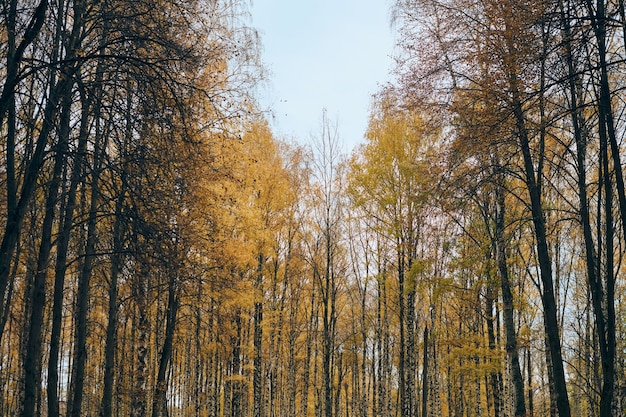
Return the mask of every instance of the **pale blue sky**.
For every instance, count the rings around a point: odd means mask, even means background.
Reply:
[[[271,122],[277,136],[289,138],[294,137],[300,142],[306,143],[319,133],[322,109],[326,108],[331,119],[338,122],[338,128],[344,151],[348,152],[358,143],[362,142],[366,128],[371,95],[391,78],[389,74],[392,67],[393,33],[390,24],[390,0],[322,0],[314,1],[292,0],[252,0],[252,25],[260,31],[263,47],[263,59],[270,73],[270,80],[261,98],[261,104],[273,110],[274,118]]]

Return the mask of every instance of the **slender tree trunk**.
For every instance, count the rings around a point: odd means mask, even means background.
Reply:
[[[253,337],[254,355],[253,388],[253,406],[254,412],[253,417],[263,417],[263,410],[264,406],[263,401],[262,372],[262,344],[263,332],[262,328],[263,314],[263,274],[264,256],[260,253],[258,257],[257,277],[256,282],[257,298],[254,304],[254,333]]]
[[[310,376],[311,372],[311,360],[313,356],[313,349],[314,333],[318,331],[318,326],[316,318],[316,295],[315,288],[313,288],[311,299],[311,306],[306,338],[306,353],[303,374],[302,401],[301,400],[302,416],[308,417],[309,401]]]
[[[538,168],[535,168],[530,142],[529,132],[526,125],[525,114],[520,89],[519,69],[517,59],[517,49],[512,35],[516,29],[512,26],[513,10],[508,2],[504,11],[505,37],[506,52],[503,57],[510,95],[510,105],[515,124],[517,138],[523,159],[524,182],[529,195],[532,220],[536,242],[536,251],[539,264],[540,279],[542,284],[541,295],[543,309],[544,326],[552,371],[550,381],[556,395],[556,403],[559,413],[559,417],[570,417],[571,413],[565,377],[559,331],[559,327],[550,253],[548,246],[545,215],[542,204],[542,192],[543,140],[540,144]],[[543,104],[540,109],[543,113]],[[543,89],[539,94],[543,95]],[[544,133],[542,128],[542,139]]]
[[[203,318],[202,310],[203,296],[203,283],[201,279],[197,280],[196,304],[194,314],[194,334],[195,338],[194,342],[194,377],[193,381],[194,385],[193,400],[195,417],[200,417],[201,408],[201,404],[206,404],[209,409],[207,392],[210,388],[205,382],[204,370],[206,369],[203,365],[202,345],[203,340],[201,331]],[[209,314],[212,312],[208,309]]]
[[[295,415],[296,409],[296,363],[295,359],[296,353],[295,345],[297,336],[294,328],[296,323],[292,323],[289,333],[289,342],[288,371],[287,381],[288,385],[288,402],[287,415],[291,416]]]
[[[155,383],[155,391],[153,399],[152,417],[168,417],[167,400],[167,371],[172,355],[174,334],[176,326],[176,321],[179,301],[178,300],[176,284],[177,278],[175,271],[171,271],[168,286],[168,299],[166,319],[166,327],[165,338],[161,349],[157,377]]]
[[[390,372],[389,335],[388,334],[389,324],[387,304],[387,295],[386,272],[382,262],[382,255],[378,253],[377,258],[378,270],[382,277],[378,282],[377,313],[377,346],[378,358],[377,365],[379,377],[378,378],[378,404],[377,412],[380,417],[388,417],[391,413],[390,384],[389,380]]]
[[[115,355],[117,339],[118,309],[118,280],[122,265],[122,253],[125,235],[123,214],[127,188],[127,180],[126,173],[122,171],[120,190],[117,196],[113,229],[113,245],[111,261],[109,289],[108,320],[106,332],[103,391],[100,412],[100,417],[112,417],[113,403],[113,390],[115,370]],[[126,97],[125,139],[130,141],[132,137],[132,105],[133,91],[127,84]],[[104,70],[100,68],[99,74]]]
[[[600,349],[600,356],[602,367],[602,386],[600,402],[600,417],[611,417],[612,409],[615,387],[616,328],[615,323],[615,273],[613,269],[613,220],[612,211],[608,211],[612,204],[612,189],[614,182],[618,193],[619,209],[623,231],[626,235],[626,197],[619,146],[617,142],[614,119],[613,115],[606,57],[607,52],[606,41],[606,16],[604,0],[597,0],[596,13],[592,18],[592,23],[598,45],[598,51],[600,75],[600,94],[598,99],[599,121],[600,150],[606,160],[604,168],[605,181],[606,265],[605,277],[606,285],[605,292],[600,280],[591,281],[596,276],[589,276]],[[609,163],[609,145],[613,162],[614,178],[611,174]],[[603,303],[606,307],[606,316],[603,310]],[[592,6],[588,10],[593,13]]]
[[[75,313],[75,326],[74,355],[72,373],[72,395],[68,404],[71,405],[70,412],[71,417],[81,417],[82,411],[83,388],[87,350],[86,342],[87,338],[87,324],[89,293],[89,287],[92,274],[93,262],[96,255],[96,229],[98,206],[98,173],[94,172],[91,186],[90,211],[87,227],[87,240],[85,248],[83,263],[78,281],[77,297],[77,301]]]
[[[415,323],[416,319],[415,310],[416,284],[416,277],[410,275],[407,277],[405,273],[406,303],[405,311],[406,315],[406,381],[405,385],[406,403],[405,409],[407,413],[406,417],[413,417],[417,415],[416,398],[419,392],[416,388],[416,367],[416,354],[417,350],[416,346]],[[412,260],[408,260],[407,271],[410,271],[412,266]]]
[[[51,182],[48,187],[48,194],[45,206],[45,213],[36,270],[32,287],[32,306],[24,367],[25,371],[24,390],[24,401],[21,416],[30,417],[35,415],[35,409],[36,397],[41,380],[42,338],[42,331],[44,315],[44,309],[46,302],[46,281],[51,251],[53,244],[52,240],[53,226],[56,215],[56,209],[62,174],[66,158],[66,152],[68,144],[71,98],[67,95],[63,100],[63,109],[61,113],[60,133],[57,145]]]
[[[505,238],[505,198],[503,185],[501,183],[497,185],[496,194],[497,205],[496,210],[495,234],[496,258],[500,279],[500,285],[502,293],[503,314],[504,328],[506,341],[505,348],[506,353],[511,372],[511,376],[514,392],[514,416],[519,417],[526,416],[526,408],[524,394],[524,383],[521,371],[515,326],[514,321],[514,307],[513,298],[509,276],[506,250],[507,246]]]
[[[409,403],[407,398],[406,373],[406,314],[405,291],[404,255],[399,242],[397,242],[398,276],[398,298],[399,320],[399,360],[398,364],[399,382],[399,388],[398,393],[400,401],[398,405],[401,411],[401,417],[411,417],[409,413]]]
[[[334,260],[332,256],[333,248],[330,225],[331,221],[329,210],[327,206],[325,222],[326,227],[325,232],[325,263],[323,276],[319,278],[323,281],[321,286],[322,292],[323,327],[322,330],[323,334],[322,373],[324,396],[324,417],[333,417],[333,394],[332,389],[334,373],[332,369],[335,334],[335,291],[336,293],[333,265]]]
[[[240,377],[242,375],[241,362],[242,326],[241,313],[238,312],[235,320],[237,335],[233,340],[233,352],[231,364],[231,375],[235,377]],[[244,394],[243,382],[238,378],[236,380],[231,382],[231,386],[230,413],[230,417],[238,417],[242,415],[242,402]]]
[[[86,150],[88,135],[88,128],[91,105],[87,100],[83,100],[83,106],[79,131],[78,146],[64,208],[63,218],[60,225],[57,241],[57,247],[52,314],[52,324],[48,365],[48,389],[47,393],[48,399],[48,417],[59,417],[58,380],[58,367],[63,313],[64,291],[68,252],[71,231],[74,224],[74,214],[76,207],[77,192],[78,186],[82,178],[84,158]]]
[[[137,336],[133,338],[135,349],[134,362],[135,360],[135,372],[131,400],[131,417],[146,417],[147,413],[147,396],[149,347],[149,329],[150,327],[148,307],[148,274],[146,265],[141,265],[134,282],[133,295],[135,299],[135,320],[133,328]]]
[[[596,320],[596,325],[600,350],[600,359],[602,367],[602,387],[600,401],[600,417],[612,417],[612,401],[614,396],[615,374],[614,364],[615,360],[615,329],[614,304],[614,228],[613,221],[613,184],[611,171],[609,165],[608,146],[601,138],[606,135],[600,134],[601,140],[600,145],[604,187],[605,202],[604,206],[605,234],[604,244],[605,250],[605,266],[606,295],[600,280],[592,284],[591,292]],[[604,317],[602,301],[607,305],[607,313]],[[601,132],[604,127],[600,126]]]
[[[428,401],[429,377],[428,373],[429,369],[428,352],[428,326],[426,326],[424,330],[424,336],[423,334],[424,344],[423,360],[422,395],[422,410],[421,417],[427,417],[428,409]]]
[[[551,360],[552,378],[551,382],[554,387],[556,398],[556,405],[559,412],[559,417],[570,417],[571,415],[562,356],[556,303],[552,273],[552,265],[548,247],[545,220],[541,199],[541,190],[538,182],[541,172],[536,172],[533,163],[528,134],[525,124],[524,112],[519,95],[517,76],[513,73],[509,73],[512,96],[512,104],[516,125],[518,138],[524,161],[525,182],[530,198],[532,217],[535,232],[537,256],[539,261],[540,276],[542,285],[542,303],[544,311],[544,327],[548,344],[548,354]]]
[[[222,368],[219,365],[221,357],[217,348],[214,353],[210,356],[207,372],[209,379],[210,390],[208,398],[208,413],[209,417],[216,417],[220,415],[220,407],[219,403],[221,383],[220,380],[220,373]],[[217,307],[214,299],[211,299],[211,318],[209,322],[210,324],[208,331],[210,341],[217,345],[222,341],[217,330],[216,331],[217,317]],[[226,407],[226,394],[224,404]],[[226,392],[226,388],[224,385],[224,392]],[[228,415],[225,411],[223,415]]]
[[[497,295],[497,291],[490,282],[486,291],[486,311],[487,333],[489,350],[492,352],[496,352],[496,346],[495,321],[497,316],[494,313],[494,306],[495,298]],[[490,386],[493,399],[494,413],[494,417],[500,417],[502,413],[503,407],[501,380],[501,372],[493,370],[489,376],[489,386]],[[491,277],[488,277],[489,281],[491,281]],[[488,407],[490,402],[488,401]]]
[[[381,277],[377,280],[378,284],[377,290],[376,329],[376,367],[377,371],[376,375],[377,387],[375,406],[376,413],[381,417],[386,417],[384,396],[386,390],[385,387],[385,371],[383,363],[384,359],[383,338],[384,331],[383,322],[383,298],[384,294],[383,290],[384,280],[384,276],[381,272],[380,271]],[[379,266],[379,272],[381,269],[379,264]]]
[[[100,413],[100,417],[112,417],[113,403],[113,390],[115,370],[115,353],[117,340],[118,308],[118,280],[122,263],[122,252],[125,233],[122,228],[123,224],[123,207],[125,199],[126,187],[126,181],[122,175],[122,186],[116,202],[115,217],[113,229],[113,246],[111,258],[110,279],[108,297],[108,319],[106,333],[105,350],[104,371],[103,392]]]
[[[340,404],[341,394],[343,382],[344,375],[343,370],[343,351],[340,351],[336,356],[336,365],[333,367],[337,370],[333,373],[337,375],[337,386],[335,394],[333,398],[334,403],[332,416],[341,416]]]
[[[533,380],[532,365],[530,349],[530,344],[526,350],[525,354],[526,358],[527,381],[528,403],[528,417],[534,417],[534,405]]]
[[[369,341],[368,333],[368,326],[366,318],[367,306],[367,289],[368,291],[367,279],[369,276],[369,270],[366,270],[366,280],[363,286],[361,300],[361,321],[361,332],[362,344],[361,348],[362,352],[361,365],[361,388],[362,392],[359,404],[360,417],[367,417],[368,413],[368,395],[367,382],[372,379],[367,377],[368,339]]]
[[[297,394],[296,377],[297,373],[296,364],[296,344],[298,333],[296,324],[297,322],[298,302],[294,286],[294,282],[291,278],[290,262],[292,258],[292,234],[290,229],[288,247],[285,261],[284,278],[284,284],[286,289],[290,287],[292,296],[289,302],[289,312],[288,349],[288,369],[287,373],[288,393],[288,401],[287,416],[293,416],[296,412],[296,404]]]
[[[332,315],[330,295],[331,289],[330,277],[327,277],[325,292],[323,303],[323,340],[322,369],[322,374],[324,398],[324,417],[332,417],[332,408],[333,404],[332,385],[333,372],[331,367],[332,363],[333,340],[332,329]]]
[[[82,417],[83,388],[85,371],[85,365],[87,357],[87,322],[89,307],[89,291],[92,274],[93,264],[97,256],[96,250],[97,234],[97,224],[99,211],[100,191],[100,178],[107,141],[107,132],[100,132],[97,122],[96,127],[96,142],[93,160],[93,168],[90,187],[89,215],[87,222],[87,235],[82,266],[79,274],[75,315],[76,325],[75,324],[74,356],[72,372],[72,394],[68,403],[71,417]],[[100,112],[98,103],[94,112],[97,118]]]

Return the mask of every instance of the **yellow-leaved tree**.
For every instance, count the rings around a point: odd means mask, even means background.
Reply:
[[[392,92],[384,92],[375,102],[367,133],[367,143],[357,150],[350,164],[349,192],[355,205],[368,217],[376,219],[374,229],[396,257],[393,262],[396,271],[399,337],[398,361],[400,405],[403,415],[415,415],[417,411],[417,337],[416,332],[418,316],[416,307],[417,282],[425,275],[434,255],[425,238],[425,228],[429,211],[428,202],[431,194],[436,167],[431,162],[435,144],[438,138],[439,129],[417,110],[403,108]],[[429,324],[424,321],[420,326]]]

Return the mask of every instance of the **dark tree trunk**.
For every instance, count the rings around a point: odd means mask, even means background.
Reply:
[[[405,274],[406,304],[405,310],[406,324],[406,352],[405,356],[406,364],[406,380],[405,387],[406,401],[405,406],[406,416],[414,417],[417,413],[417,408],[416,401],[419,393],[416,387],[417,364],[416,355],[417,350],[416,345],[415,325],[416,320],[415,309],[416,285],[416,277],[411,274]],[[407,271],[410,271],[412,266],[412,260],[408,260]]]
[[[399,402],[398,407],[400,408],[402,417],[410,417],[409,410],[409,403],[407,398],[406,373],[406,333],[405,329],[406,323],[405,283],[404,264],[403,266],[404,256],[400,246],[400,242],[397,242],[398,274],[398,298],[399,320],[399,360],[398,364],[399,382],[399,391],[398,389]]]
[[[486,292],[486,312],[487,330],[488,344],[490,351],[495,352],[496,350],[496,344],[495,321],[497,316],[494,313],[494,304],[497,291],[490,282]],[[493,398],[494,413],[494,417],[500,417],[503,409],[502,390],[502,376],[500,371],[492,371],[489,376],[489,385],[491,389],[491,393]],[[491,277],[487,278],[491,281]]]
[[[238,377],[242,376],[241,350],[242,348],[242,324],[241,313],[237,311],[237,315],[235,319],[237,336],[233,340],[233,351],[231,365],[231,376]],[[235,380],[230,382],[231,388],[230,409],[230,413],[227,414],[233,417],[238,417],[242,415],[242,402],[244,394],[243,386],[244,386],[243,382],[237,377]]]
[[[602,369],[602,385],[600,401],[600,417],[612,417],[612,401],[614,396],[615,374],[615,327],[614,304],[614,241],[613,208],[613,183],[609,163],[608,147],[606,141],[606,133],[601,133],[604,129],[600,115],[600,157],[602,165],[602,171],[604,190],[604,222],[605,230],[604,241],[605,255],[604,270],[606,285],[606,294],[600,280],[592,282],[590,276],[590,290],[594,309]],[[607,305],[605,317],[603,309],[603,303]]]
[[[309,313],[309,317],[306,338],[306,354],[303,373],[303,382],[301,408],[302,416],[308,416],[309,402],[309,392],[311,375],[311,360],[313,356],[313,349],[314,333],[318,331],[318,326],[316,316],[316,292],[314,287],[311,296],[311,308]]]
[[[45,205],[45,213],[42,228],[42,232],[39,251],[32,289],[31,313],[24,365],[24,400],[22,410],[22,417],[33,417],[35,413],[35,404],[38,403],[37,396],[41,382],[42,332],[46,299],[46,280],[51,250],[53,245],[52,239],[53,227],[56,215],[56,209],[62,174],[66,157],[66,151],[69,132],[69,115],[71,103],[70,96],[65,96],[63,102],[63,110],[61,114],[61,127],[55,155],[52,179],[48,186],[48,194]]]
[[[424,338],[423,366],[422,397],[422,410],[421,417],[427,417],[428,409],[428,401],[429,377],[428,372],[429,368],[428,353],[428,328],[426,325],[424,332],[423,338]]]
[[[148,267],[143,260],[139,259],[140,264],[134,278],[133,287],[133,296],[135,303],[135,313],[133,323],[133,330],[136,335],[133,339],[134,355],[134,370],[135,374],[133,379],[132,386],[131,408],[130,417],[147,417],[148,368],[149,350],[150,334],[149,336],[150,327],[148,295],[149,295],[149,277]]]
[[[506,249],[507,247],[505,236],[505,199],[504,190],[502,184],[497,184],[496,197],[497,200],[495,230],[496,258],[500,279],[500,284],[502,295],[504,331],[506,340],[505,349],[510,367],[513,386],[514,402],[514,415],[518,417],[526,416],[526,408],[524,394],[524,383],[521,371],[515,326],[514,321],[514,306],[508,270]]]
[[[528,404],[528,417],[534,417],[534,405],[533,382],[532,365],[530,347],[529,345],[525,352],[526,358],[527,380]]]
[[[59,235],[57,239],[57,248],[53,297],[51,338],[48,365],[48,417],[59,417],[58,380],[59,382],[58,367],[63,310],[64,291],[68,252],[71,231],[74,224],[74,215],[76,204],[78,186],[82,178],[84,158],[86,150],[88,135],[88,127],[91,107],[88,102],[83,104],[79,133],[78,146],[65,203],[63,217],[59,229]]]
[[[600,76],[600,94],[598,99],[600,144],[601,158],[605,159],[604,167],[606,242],[605,290],[600,279],[593,275],[589,276],[590,286],[600,349],[600,356],[602,367],[602,386],[600,402],[600,417],[611,417],[612,409],[615,387],[616,326],[615,317],[615,273],[613,269],[613,239],[614,233],[613,226],[612,203],[613,184],[615,184],[618,194],[619,210],[622,222],[623,232],[626,233],[626,195],[622,170],[619,145],[616,138],[615,125],[612,108],[608,72],[606,38],[606,14],[604,0],[597,0],[596,12],[594,17],[592,8],[588,2],[589,10],[592,15],[592,23],[598,45],[598,52]],[[609,145],[613,164],[614,177],[611,173],[609,162]],[[603,310],[603,303],[606,307],[606,316]],[[591,278],[596,278],[594,283]]]
[[[254,353],[253,388],[253,408],[254,410],[253,417],[263,417],[263,410],[264,406],[263,401],[262,372],[263,374],[262,363],[262,345],[263,331],[262,327],[263,315],[263,274],[264,256],[260,253],[258,260],[256,286],[257,298],[254,304],[254,333],[253,337]]]
[[[325,245],[326,256],[323,277],[319,277],[323,280],[321,287],[322,291],[323,329],[322,377],[323,383],[324,397],[323,408],[325,417],[333,417],[333,392],[332,390],[334,375],[332,368],[335,336],[335,320],[336,316],[335,307],[335,277],[332,262],[334,261],[332,257],[333,245],[331,240],[330,219],[329,214],[327,214],[325,236]]]
[[[166,331],[162,349],[160,355],[157,377],[155,384],[155,391],[153,401],[152,417],[168,417],[167,402],[167,382],[166,374],[172,354],[174,334],[175,330],[178,307],[178,301],[176,285],[176,273],[172,271],[170,277],[168,284],[168,300],[166,320]]]
[[[89,310],[89,289],[93,265],[96,255],[96,242],[97,236],[96,226],[98,215],[98,180],[99,172],[94,172],[91,186],[90,207],[90,212],[87,227],[87,239],[85,247],[83,263],[81,269],[78,280],[77,298],[75,316],[74,355],[72,373],[72,394],[68,405],[71,417],[82,417],[82,410],[83,388],[85,372],[85,366],[87,355],[87,318]]]
[[[523,158],[525,178],[525,184],[529,194],[532,217],[536,241],[536,248],[539,265],[542,287],[541,295],[544,314],[544,327],[547,341],[548,353],[550,357],[552,370],[551,377],[551,383],[554,388],[556,399],[556,405],[560,417],[570,417],[571,415],[564,370],[557,314],[557,310],[552,273],[552,266],[548,246],[545,219],[541,198],[541,188],[538,180],[542,175],[541,171],[535,172],[526,123],[518,86],[519,82],[515,73],[512,71],[508,74],[512,97],[511,103],[516,125],[518,139]],[[509,50],[514,51],[513,46],[509,44]]]
[[[117,336],[116,338],[118,319],[117,313],[118,309],[118,280],[120,272],[122,260],[122,252],[125,232],[122,230],[123,222],[123,207],[125,199],[126,187],[124,176],[122,176],[122,186],[116,202],[115,217],[113,229],[113,246],[112,250],[108,297],[108,319],[106,333],[105,349],[104,370],[103,391],[100,412],[100,417],[112,417],[113,405],[113,389],[115,370],[115,355]]]
[[[89,212],[87,223],[87,233],[83,261],[78,279],[77,297],[75,314],[74,356],[73,360],[71,393],[68,403],[68,409],[71,417],[82,417],[82,410],[83,388],[87,355],[87,323],[89,308],[89,292],[93,266],[96,257],[97,225],[99,212],[100,190],[100,176],[104,160],[104,156],[107,145],[107,132],[101,131],[98,120],[100,113],[100,98],[96,96],[96,102],[94,113],[96,120],[95,146],[92,164],[90,191]]]

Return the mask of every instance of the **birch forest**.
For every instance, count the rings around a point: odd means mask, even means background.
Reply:
[[[626,7],[623,0],[394,0],[389,6],[397,42],[393,80],[372,96],[365,140],[351,152],[342,151],[338,122],[320,109],[318,130],[310,143],[284,139],[272,131],[271,114],[259,104],[256,92],[267,76],[261,60],[262,39],[249,20],[249,2],[241,0],[2,0],[0,12],[0,416],[45,417],[601,417],[626,415],[626,234]]]

